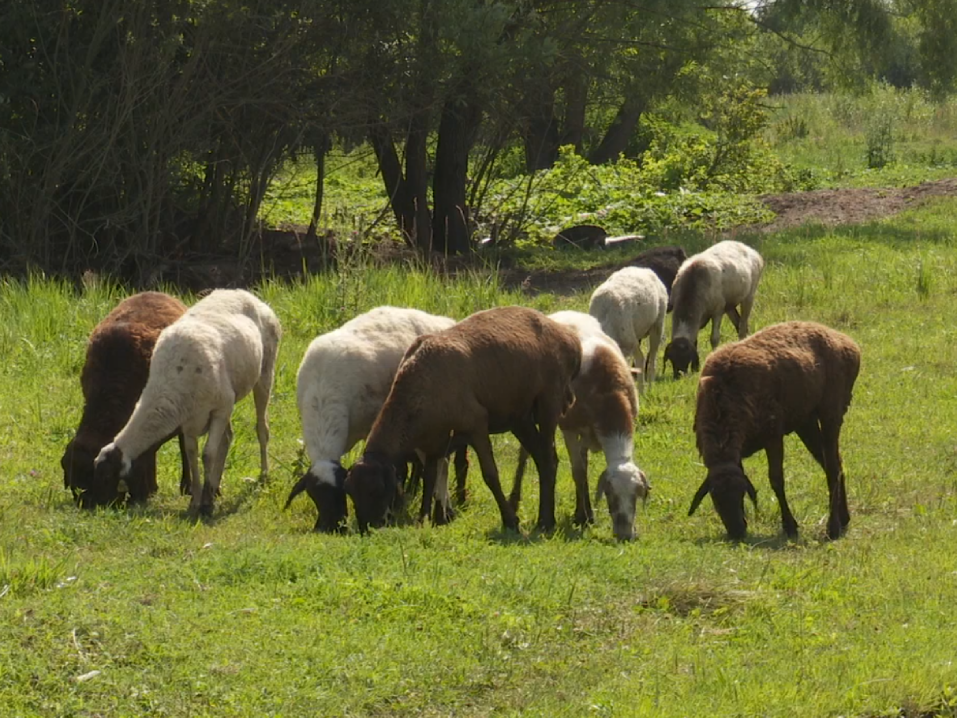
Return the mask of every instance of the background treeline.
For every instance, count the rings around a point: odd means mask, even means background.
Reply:
[[[826,0],[698,3],[684,0],[511,2],[444,0],[267,1],[11,0],[0,9],[0,258],[5,271],[107,269],[140,282],[161,260],[183,262],[200,255],[227,255],[245,262],[256,250],[263,198],[291,159],[316,166],[311,232],[317,234],[327,154],[365,144],[372,149],[393,222],[409,245],[451,254],[470,250],[479,220],[494,234],[508,229],[481,215],[491,182],[509,178],[520,194],[525,179],[560,162],[605,165],[621,160],[656,170],[644,178],[665,192],[692,184],[746,193],[800,182],[782,166],[754,161],[766,92],[855,89],[874,81],[926,90],[929,96],[945,96],[957,77],[957,0]],[[707,147],[686,138],[654,112],[665,106],[681,110],[714,134]]]

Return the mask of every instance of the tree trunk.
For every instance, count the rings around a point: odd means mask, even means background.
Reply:
[[[619,109],[614,120],[606,132],[599,145],[593,150],[588,158],[590,163],[596,165],[614,161],[624,152],[631,137],[634,132],[645,105],[641,98],[632,97],[626,99]]]
[[[325,160],[331,144],[328,133],[322,133],[317,139],[312,149],[316,165],[317,174],[315,199],[306,236],[307,241],[316,241],[318,224],[321,214],[324,191]]]
[[[558,157],[559,137],[558,121],[554,112],[555,101],[554,90],[543,83],[527,95],[524,102],[526,118],[524,137],[524,144],[527,174],[538,170],[551,168]]]
[[[467,79],[446,100],[443,106],[436,151],[433,191],[434,209],[433,216],[432,249],[447,255],[467,253],[470,248],[470,231],[469,212],[466,202],[466,189],[469,153],[482,116],[482,110],[473,99],[475,93]],[[470,77],[467,70],[464,77]]]
[[[414,226],[414,209],[402,171],[401,164],[389,131],[387,127],[377,124],[372,126],[369,132],[369,138],[374,150],[385,187],[397,223],[406,241],[411,244],[412,231]]]
[[[406,180],[407,192],[411,199],[412,224],[409,235],[412,245],[422,250],[428,250],[431,243],[431,216],[428,203],[427,142],[429,119],[429,112],[423,111],[414,116],[411,122],[406,143]]]
[[[585,115],[588,85],[585,75],[580,71],[573,69],[564,84],[565,98],[565,114],[560,145],[573,145],[577,155],[583,155],[583,140],[585,125]]]

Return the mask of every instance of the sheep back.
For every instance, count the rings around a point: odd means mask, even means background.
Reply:
[[[642,252],[630,261],[632,266],[649,268],[654,271],[665,287],[669,297],[667,311],[671,311],[673,307],[671,296],[675,278],[680,267],[687,258],[685,250],[679,246],[651,247]]]
[[[771,439],[791,433],[816,416],[840,419],[850,405],[852,390],[860,368],[860,348],[850,337],[818,323],[793,321],[770,326],[741,341],[721,347],[710,355],[702,368],[697,394],[694,426],[698,449],[707,464],[748,457],[764,448]]]
[[[94,476],[94,460],[99,452],[127,422],[147,382],[154,346],[161,331],[182,316],[187,308],[181,301],[164,293],[144,292],[127,298],[114,308],[94,329],[88,341],[84,366],[81,375],[81,385],[84,398],[83,414],[75,436],[68,444],[61,460],[65,487],[72,490],[77,501],[85,506],[104,505],[122,498],[115,490],[97,486]],[[150,452],[134,465],[126,482],[131,498],[142,501],[157,490],[155,475],[155,452]]]
[[[598,319],[603,331],[618,343],[625,356],[631,356],[637,351],[640,342],[656,325],[663,326],[667,307],[668,295],[665,286],[651,269],[640,267],[626,267],[615,272],[593,292],[589,306],[589,313]]]

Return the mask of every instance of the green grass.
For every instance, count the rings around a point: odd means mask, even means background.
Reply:
[[[3,715],[105,716],[420,715],[878,716],[957,715],[956,606],[957,602],[957,327],[953,320],[957,276],[957,202],[946,200],[881,223],[833,230],[799,229],[752,240],[769,262],[753,316],[755,328],[786,319],[817,319],[851,334],[863,347],[863,366],[843,436],[852,520],[846,539],[824,542],[825,477],[793,436],[786,443],[787,488],[802,538],[784,542],[763,456],[745,462],[761,497],[749,543],[729,545],[709,504],[690,519],[686,508],[703,475],[691,432],[695,378],[660,381],[643,397],[635,447],[654,491],[638,518],[639,541],[615,544],[604,508],[595,527],[581,533],[570,524],[574,496],[564,452],[559,481],[561,527],[553,537],[502,535],[494,502],[472,466],[472,502],[449,527],[409,526],[335,538],[311,534],[315,510],[306,498],[281,512],[299,460],[299,425],[294,396],[297,363],[312,337],[379,303],[407,304],[460,317],[485,306],[518,302],[546,309],[586,307],[587,295],[525,297],[503,291],[494,277],[478,272],[449,279],[411,267],[357,268],[291,286],[271,282],[258,290],[283,320],[285,334],[271,409],[271,478],[260,484],[251,400],[241,402],[219,508],[210,524],[190,524],[179,495],[175,445],[161,451],[160,493],[146,508],[79,512],[63,488],[58,459],[80,416],[79,382],[86,334],[123,294],[119,288],[94,284],[82,292],[46,279],[0,283],[0,407],[5,420],[0,447],[0,701]],[[503,477],[514,470],[515,440],[502,436],[495,441]],[[538,502],[532,481],[521,511],[528,529]]]

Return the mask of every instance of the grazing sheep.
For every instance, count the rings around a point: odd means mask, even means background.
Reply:
[[[593,292],[588,313],[598,319],[604,332],[616,342],[625,356],[635,358],[637,367],[642,373],[639,382],[653,383],[656,372],[656,357],[663,333],[668,300],[667,289],[652,269],[638,267],[626,267],[615,272]],[[646,336],[650,338],[647,362],[641,350],[640,343]]]
[[[709,472],[692,500],[689,515],[693,513],[708,492],[732,540],[743,539],[747,528],[743,500],[746,492],[756,504],[756,490],[743,470],[742,459],[764,449],[768,460],[770,482],[780,505],[785,534],[795,538],[798,527],[785,498],[783,466],[783,436],[795,432],[826,473],[829,492],[828,538],[835,539],[844,533],[849,522],[844,474],[839,447],[839,435],[860,365],[860,348],[845,334],[813,322],[787,322],[765,328],[747,339],[720,348],[708,357],[699,380],[694,428],[699,451]]]
[[[673,308],[672,295],[672,288],[677,273],[681,265],[687,258],[685,250],[679,246],[664,246],[650,248],[642,252],[631,260],[631,266],[651,268],[664,285],[668,293],[668,300],[667,311],[671,312]]]
[[[128,493],[130,501],[141,502],[157,491],[155,454],[162,440],[146,450],[133,464],[124,486],[102,484],[94,478],[94,460],[102,447],[107,444],[128,420],[147,381],[153,348],[161,331],[181,316],[187,307],[176,298],[159,292],[144,292],[127,298],[115,307],[94,329],[89,338],[81,380],[84,399],[83,414],[75,436],[67,445],[61,461],[65,488],[70,489],[78,505],[87,508],[123,501]],[[188,488],[188,467],[186,463],[182,437],[179,438],[183,471],[181,490]]]
[[[553,320],[575,329],[582,343],[583,356],[580,372],[572,384],[576,402],[559,423],[571,463],[576,490],[575,522],[579,525],[592,523],[594,519],[588,488],[588,451],[603,451],[607,465],[600,476],[596,491],[596,503],[604,494],[612,518],[614,535],[620,540],[633,539],[637,498],[647,498],[649,487],[646,476],[633,461],[633,434],[639,406],[638,398],[628,365],[616,343],[602,332],[599,323],[589,315],[572,311],[560,311],[548,316]],[[510,502],[516,510],[520,500],[522,479],[529,454],[521,448]]]
[[[264,475],[268,470],[267,448],[269,435],[266,413],[273,381],[281,329],[278,319],[267,305],[245,290],[215,290],[192,307],[179,319],[161,332],[155,347],[148,379],[141,398],[127,424],[100,452],[95,461],[97,480],[111,486],[129,475],[132,462],[151,446],[178,430],[183,432],[191,479],[191,513],[211,514],[232,436],[231,417],[235,403],[252,391],[255,401],[261,470]],[[201,487],[198,459],[198,437],[208,432],[203,454],[205,485]]]
[[[408,350],[386,400],[368,436],[364,454],[349,472],[344,485],[354,504],[361,532],[371,525],[381,525],[400,492],[393,466],[417,448],[426,455],[423,500],[420,518],[428,514],[434,487],[437,461],[465,442],[472,446],[480,463],[484,480],[495,497],[505,529],[518,530],[518,520],[501,487],[488,434],[511,431],[530,452],[538,469],[541,491],[538,525],[545,531],[554,528],[554,489],[557,461],[553,436],[559,420],[574,401],[570,385],[580,368],[582,347],[574,331],[552,321],[538,311],[521,307],[501,307],[478,312],[445,331],[418,338]]]
[[[388,394],[403,355],[418,336],[443,330],[455,324],[453,319],[429,314],[419,310],[386,306],[374,309],[313,340],[306,351],[297,375],[297,401],[303,428],[304,441],[311,466],[291,491],[286,506],[302,491],[306,491],[316,504],[318,515],[315,531],[329,532],[343,530],[347,512],[344,484],[346,472],[339,461],[358,441],[366,437]]]
[[[690,365],[693,371],[698,371],[697,337],[699,330],[711,320],[711,347],[716,348],[720,341],[720,325],[723,314],[727,314],[737,330],[739,339],[747,337],[749,317],[764,265],[762,257],[753,249],[737,241],[725,240],[686,260],[678,271],[672,290],[674,307],[671,342],[665,347],[664,362],[671,361],[676,380]],[[740,313],[736,308],[740,304]]]

